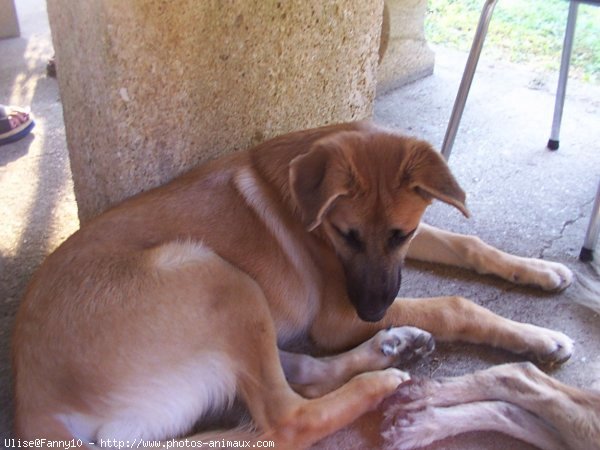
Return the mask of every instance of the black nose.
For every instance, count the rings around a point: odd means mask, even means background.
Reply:
[[[373,258],[363,261],[359,264],[348,264],[344,265],[348,296],[358,315],[363,321],[374,322],[381,320],[397,295],[401,284],[401,265],[390,266],[380,259]]]
[[[387,310],[394,300],[396,296],[396,292],[392,294],[374,290],[362,289],[354,289],[348,291],[349,298],[355,309],[358,315],[363,321],[374,322],[381,320],[385,314]]]
[[[381,311],[372,312],[370,311],[363,311],[357,308],[357,314],[361,320],[368,322],[377,322],[383,319],[387,310],[387,308]]]

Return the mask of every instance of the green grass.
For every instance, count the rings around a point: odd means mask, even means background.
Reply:
[[[496,58],[529,65],[538,69],[550,71],[558,71],[568,9],[568,0],[499,0],[492,18],[483,53]],[[465,51],[469,50],[482,8],[485,0],[429,0],[426,22],[426,38],[431,42]],[[580,4],[571,63],[571,74],[576,77],[596,83],[600,82],[600,7]]]

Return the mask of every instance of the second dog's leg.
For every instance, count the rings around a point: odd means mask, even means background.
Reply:
[[[398,450],[418,448],[449,437],[475,431],[494,431],[502,433],[532,444],[544,450],[562,450],[567,448],[555,429],[536,416],[511,403],[498,401],[484,401],[461,404],[449,407],[430,407],[417,411],[394,411],[393,406],[387,412],[387,431],[382,434]]]
[[[594,448],[600,440],[600,391],[585,391],[568,386],[548,376],[530,363],[518,363],[501,365],[459,377],[436,379],[422,379],[400,389],[399,394],[390,400],[390,412],[397,410],[398,416],[403,418],[396,424],[401,428],[410,424],[411,430],[406,433],[416,435],[417,428],[427,428],[431,420],[431,415],[443,411],[456,413],[455,419],[464,414],[476,414],[489,415],[490,411],[499,416],[497,421],[504,429],[495,429],[535,444],[543,448]],[[531,433],[531,437],[539,441],[527,440],[515,433],[517,425],[527,418],[524,411],[550,425],[545,433]],[[515,407],[522,408],[517,421],[510,419]],[[540,434],[544,434],[545,438],[555,442],[555,446],[543,445]],[[489,429],[479,425],[474,421],[470,429]],[[491,403],[497,404],[491,410]],[[512,409],[504,406],[510,403]],[[445,432],[439,429],[440,436]],[[536,431],[544,431],[538,427]],[[470,409],[466,404],[473,405]]]
[[[457,234],[421,223],[415,236],[410,244],[407,257],[416,260],[445,264],[470,269],[482,274],[492,274],[517,284],[538,286],[546,290],[562,290],[572,283],[573,276],[570,270],[562,264],[531,258],[520,257],[503,252],[485,243],[479,237]]]
[[[357,374],[392,367],[398,367],[403,363],[418,357],[427,356],[434,348],[434,341],[430,333],[413,327],[398,327],[381,330],[373,337],[350,351],[333,356],[318,358],[303,354],[299,354],[282,351],[279,352],[280,358],[286,378],[292,385],[296,391],[309,398],[319,397],[341,386]]]

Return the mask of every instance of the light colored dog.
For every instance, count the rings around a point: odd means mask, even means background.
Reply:
[[[600,450],[600,365],[592,363],[588,369],[598,377],[590,388],[580,389],[566,385],[542,372],[530,363],[505,364],[458,377],[434,379],[418,379],[402,385],[394,396],[390,397],[385,408],[386,422],[383,427],[387,448],[400,450],[418,448],[451,436],[474,431],[494,431],[506,434],[534,445],[542,450]],[[600,313],[600,273],[597,266],[592,264],[588,266],[589,274],[578,273],[576,286],[569,296],[574,301]]]
[[[565,385],[543,373],[530,362],[501,365],[460,377],[434,380],[419,380],[401,387],[399,393],[389,400],[388,419],[386,438],[394,449],[411,449],[424,446],[447,437],[471,431],[497,431],[532,444],[543,450],[600,450],[600,390],[584,390]]]
[[[433,198],[443,201],[467,215],[465,196],[442,158],[427,143],[385,131],[363,121],[293,133],[204,165],[162,187],[133,198],[90,221],[48,257],[31,282],[17,315],[13,347],[17,438],[78,439],[106,447],[106,441],[163,440],[186,435],[206,414],[226,408],[237,395],[246,405],[256,428],[255,437],[275,440],[280,448],[302,448],[346,425],[376,406],[410,376],[396,367],[406,356],[428,353],[433,347],[431,333],[438,339],[486,344],[533,356],[542,361],[561,362],[571,356],[572,341],[562,333],[502,318],[463,298],[397,299],[404,256],[459,266],[551,290],[563,288],[571,282],[571,271],[559,264],[508,255],[475,238],[451,233],[418,223]],[[348,352],[323,359],[289,352],[290,344],[309,337],[327,353]]]

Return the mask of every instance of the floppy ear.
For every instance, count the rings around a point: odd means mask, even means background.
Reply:
[[[292,197],[301,212],[302,218],[309,231],[311,231],[320,225],[324,216],[337,198],[348,193],[350,189],[351,175],[341,148],[336,139],[326,139],[315,143],[308,152],[293,159],[290,165],[289,171],[290,185]]]
[[[423,141],[416,141],[412,149],[402,177],[409,180],[409,187],[416,190],[418,193],[426,198],[435,198],[457,208],[465,217],[469,217],[470,214],[465,204],[466,197],[465,193],[452,175],[444,158],[427,143]]]

